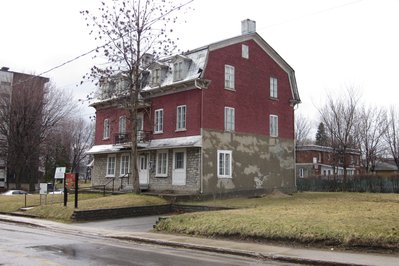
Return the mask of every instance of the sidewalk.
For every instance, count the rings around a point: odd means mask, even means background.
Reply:
[[[395,266],[399,265],[399,256],[379,254],[369,254],[348,252],[286,247],[236,241],[216,240],[213,239],[155,233],[131,232],[125,232],[83,227],[78,224],[65,224],[44,220],[34,219],[4,215],[0,215],[0,220],[10,222],[20,223],[43,227],[54,231],[73,232],[77,234],[99,235],[105,237],[139,242],[160,245],[192,249],[251,257],[265,259],[304,264],[323,265],[374,265]]]

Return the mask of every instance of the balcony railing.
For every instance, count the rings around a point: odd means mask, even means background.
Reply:
[[[114,136],[114,142],[115,144],[119,144],[131,142],[131,132],[127,132],[123,133],[116,133]],[[152,132],[150,131],[137,131],[137,142],[140,143],[146,142],[150,140]]]

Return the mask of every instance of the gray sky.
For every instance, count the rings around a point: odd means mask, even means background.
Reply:
[[[258,33],[294,68],[302,103],[297,111],[313,120],[318,120],[316,106],[320,106],[328,93],[335,95],[342,93],[348,87],[358,88],[364,102],[381,106],[398,105],[399,87],[397,83],[399,55],[399,0],[245,0],[197,0],[191,5],[195,8],[177,24],[175,31],[180,36],[179,47],[182,51],[189,50],[240,34],[241,20],[249,18],[256,21]],[[39,74],[78,56],[101,44],[94,42],[79,11],[87,9],[94,10],[100,2],[95,0],[15,0],[0,2],[0,21],[2,36],[0,44],[0,66],[7,66],[13,71]],[[76,99],[83,98],[94,86],[89,83],[76,87],[93,63],[90,54],[44,75],[51,78],[58,87],[73,90]],[[80,115],[87,117],[95,113],[93,108],[84,108]]]

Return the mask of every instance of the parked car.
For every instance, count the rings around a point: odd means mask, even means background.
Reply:
[[[7,191],[1,194],[2,195],[10,196],[13,195],[24,195],[29,194],[25,191],[21,190],[11,190]]]
[[[64,191],[60,189],[58,190],[52,191],[47,194],[56,194],[54,195],[60,194],[64,194]]]

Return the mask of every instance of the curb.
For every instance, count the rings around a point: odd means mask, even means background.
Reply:
[[[183,243],[165,240],[154,239],[136,236],[124,236],[106,235],[106,237],[121,240],[139,242],[149,244],[153,244],[162,246],[166,246],[180,248],[190,249],[203,251],[217,253],[240,256],[258,259],[294,263],[312,265],[345,266],[349,265],[356,266],[365,266],[362,264],[346,263],[342,263],[331,261],[322,260],[308,259],[298,257],[279,255],[264,253],[243,250],[208,246],[189,243]]]

